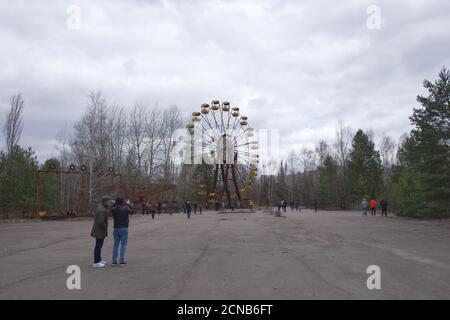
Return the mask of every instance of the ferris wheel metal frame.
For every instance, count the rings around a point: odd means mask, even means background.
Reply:
[[[201,152],[193,152],[192,158],[194,166],[205,162],[213,165],[213,178],[209,185],[198,185],[198,195],[207,197],[207,202],[211,204],[216,202],[222,203],[225,196],[229,207],[236,202],[237,207],[243,207],[246,199],[251,206],[253,202],[248,195],[253,190],[253,180],[257,175],[259,158],[258,151],[258,142],[255,135],[254,129],[248,126],[248,117],[240,114],[240,109],[236,107],[231,107],[229,102],[225,101],[221,103],[217,100],[213,100],[210,105],[205,103],[201,105],[201,110],[192,113],[192,122],[186,126],[189,134],[195,138],[191,140],[192,148]],[[193,183],[198,183],[193,169]]]

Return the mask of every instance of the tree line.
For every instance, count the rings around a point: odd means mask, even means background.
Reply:
[[[124,193],[124,188],[131,193],[141,190],[142,186],[161,185],[177,185],[177,193],[163,193],[162,197],[172,200],[184,201],[186,197],[196,197],[187,181],[192,169],[176,165],[173,156],[175,142],[172,133],[187,123],[178,106],[161,109],[156,105],[151,106],[141,103],[126,107],[108,103],[100,92],[93,92],[89,96],[85,111],[70,130],[59,135],[57,149],[59,155],[40,164],[33,149],[20,146],[20,139],[24,124],[23,115],[25,101],[21,93],[12,95],[3,128],[4,141],[0,155],[0,212],[5,218],[12,215],[27,216],[35,211],[35,182],[39,170],[54,168],[70,171],[71,164],[76,166],[73,174],[40,174],[40,209],[52,212],[90,212],[95,206],[99,195],[103,193]],[[334,142],[320,141],[315,148],[305,148],[291,151],[282,163],[274,164],[279,167],[277,175],[266,174],[263,165],[255,182],[252,196],[257,205],[272,206],[279,200],[294,201],[299,200],[308,207],[315,201],[324,209],[357,209],[362,197],[388,200],[392,211],[399,215],[417,217],[449,217],[450,193],[450,105],[450,71],[444,67],[434,82],[424,80],[424,86],[429,93],[417,97],[420,107],[414,108],[410,119],[414,129],[397,140],[384,135],[377,147],[374,142],[373,131],[354,130],[341,122],[337,123]],[[202,173],[200,168],[199,172],[207,176],[211,170]],[[120,173],[120,177],[113,174]]]
[[[83,114],[75,123],[69,132],[62,131],[58,137],[57,149],[58,157],[48,159],[40,165],[32,148],[23,149],[19,144],[23,123],[22,113],[25,103],[21,94],[16,94],[11,98],[9,111],[3,129],[6,138],[5,149],[0,152],[0,210],[5,218],[13,214],[25,217],[31,215],[35,210],[35,182],[39,170],[50,171],[39,174],[40,209],[51,212],[65,214],[90,212],[95,208],[99,195],[106,193],[115,194],[134,193],[142,190],[142,186],[163,185],[175,185],[179,175],[173,157],[174,142],[172,137],[175,130],[181,128],[185,122],[178,106],[172,106],[163,110],[156,105],[152,106],[138,103],[130,107],[108,104],[104,96],[99,92],[94,92],[89,95],[87,105]],[[66,173],[55,174],[58,170]]]
[[[409,134],[405,134],[397,141],[388,136],[383,136],[377,149],[375,145],[372,132],[359,129],[355,132],[341,122],[337,123],[335,142],[320,141],[314,149],[304,148],[298,152],[292,151],[286,159],[280,163],[277,176],[263,174],[258,181],[257,191],[254,196],[260,204],[273,206],[278,200],[295,201],[300,200],[304,206],[311,206],[315,200],[323,209],[358,209],[362,199],[385,199],[389,202],[391,210],[401,216],[430,218],[450,216],[450,131],[450,71],[444,67],[440,72],[437,80],[433,82],[425,80],[424,85],[428,92],[426,96],[420,95],[416,98],[422,107],[414,108],[410,120],[413,128]]]

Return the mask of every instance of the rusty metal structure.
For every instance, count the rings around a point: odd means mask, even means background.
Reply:
[[[35,180],[35,216],[40,215],[41,205],[41,176],[42,174],[62,176],[73,176],[80,177],[81,181],[76,191],[78,194],[77,200],[85,198],[84,191],[87,179],[89,175],[89,171],[86,165],[82,165],[78,166],[74,164],[70,164],[66,170],[62,170],[54,164],[50,164],[48,168],[38,170]],[[115,173],[113,168],[108,168],[105,170],[101,170],[93,172],[97,176],[109,177],[114,178],[114,177],[119,178],[119,183],[112,181],[110,186],[101,190],[106,193],[114,193],[125,192],[123,183],[122,182],[122,175],[119,173]]]

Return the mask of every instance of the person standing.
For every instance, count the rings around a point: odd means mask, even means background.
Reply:
[[[313,203],[314,209],[316,213],[318,210],[318,204],[316,200],[314,200]]]
[[[376,201],[375,199],[371,199],[369,203],[370,205],[371,210],[371,214],[372,216],[376,216]]]
[[[162,212],[162,203],[160,202],[159,201],[157,205],[158,209],[158,214],[161,214]]]
[[[285,200],[282,200],[282,204],[283,212],[286,213],[287,204]]]
[[[197,205],[198,207],[197,203],[194,203],[193,207],[194,205],[194,214],[197,214]]]
[[[249,208],[251,213],[255,212],[254,211],[254,202],[251,200],[249,200]]]
[[[361,207],[363,216],[367,216],[367,213],[369,205],[365,198],[364,197],[361,203]]]
[[[112,260],[112,265],[117,265],[117,260],[118,256],[119,246],[120,244],[120,253],[119,262],[120,266],[124,266],[127,264],[125,260],[126,249],[128,240],[129,216],[133,214],[133,210],[128,200],[125,204],[123,198],[118,197],[115,202],[115,206],[112,210],[112,214],[114,223],[114,229],[113,233],[114,239],[113,251]]]
[[[157,201],[152,201],[150,205],[150,212],[152,216],[152,219],[156,218],[155,217],[156,211],[158,210],[158,206],[156,202]]]
[[[95,238],[94,259],[93,268],[101,268],[105,267],[107,263],[101,259],[101,251],[104,243],[104,239],[108,236],[108,215],[112,205],[114,201],[111,197],[107,196],[103,196],[101,199],[101,203],[97,208],[95,214],[93,225],[91,232],[91,237]]]
[[[281,206],[281,201],[277,201],[277,206],[278,214],[280,212]]]
[[[203,204],[204,203],[199,203],[198,206],[199,210],[199,214],[202,214]]]
[[[384,199],[382,199],[380,203],[381,208],[382,212],[381,211],[382,216],[387,216],[387,214],[388,202]]]
[[[191,207],[190,201],[187,201],[185,205],[187,217],[189,220],[191,215],[192,209],[192,205]]]

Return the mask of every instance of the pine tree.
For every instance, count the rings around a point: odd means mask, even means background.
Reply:
[[[399,196],[399,203],[398,214],[403,215],[421,217],[438,217],[450,215],[450,120],[450,71],[444,67],[439,74],[439,78],[433,83],[427,80],[424,81],[424,86],[428,91],[428,96],[419,95],[416,100],[421,103],[422,107],[414,109],[410,120],[414,127],[409,136],[399,150],[398,154],[399,166],[396,171],[396,186]]]
[[[359,201],[362,197],[376,198],[380,191],[382,184],[382,168],[380,154],[375,148],[374,143],[363,130],[359,129],[353,139],[349,162],[349,171],[350,179],[349,179],[353,193],[354,201]]]
[[[16,144],[11,150],[11,154],[0,153],[0,207],[4,216],[7,217],[11,214],[22,214],[22,216],[30,215],[34,209],[35,176],[38,168],[36,156],[32,148],[24,149]]]
[[[337,192],[338,194],[338,186],[337,165],[334,159],[328,154],[324,159],[322,165],[318,169],[319,173],[319,177],[316,189],[316,199],[323,207],[328,208],[338,208]]]
[[[60,196],[60,191],[61,185],[60,176],[56,173],[50,172],[45,174],[41,174],[40,179],[40,209],[52,213],[61,213]],[[45,161],[45,163],[40,168],[48,170],[53,165],[55,169],[60,167],[59,160],[52,158]]]

